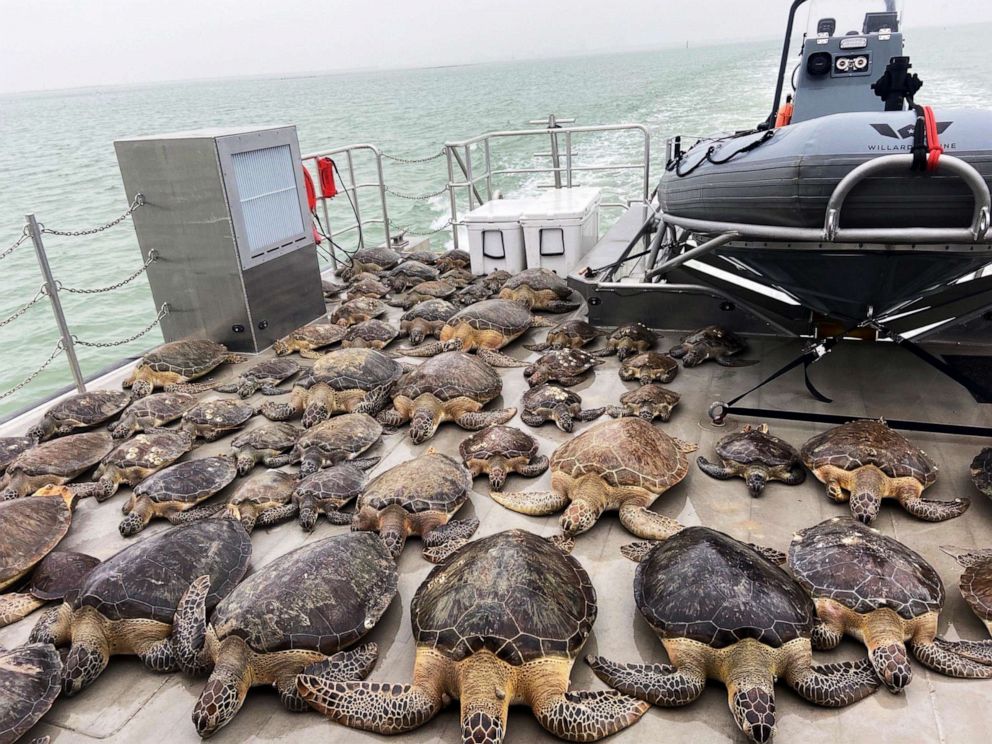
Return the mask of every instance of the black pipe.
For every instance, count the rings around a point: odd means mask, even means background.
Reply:
[[[772,109],[770,115],[762,128],[767,129],[773,128],[776,120],[778,111],[780,106],[789,54],[795,18],[797,11],[808,0],[794,0],[790,10],[783,46],[781,60]]]

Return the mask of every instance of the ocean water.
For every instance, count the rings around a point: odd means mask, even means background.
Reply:
[[[765,118],[771,105],[779,44],[772,41],[560,59],[428,69],[170,83],[137,87],[97,88],[0,96],[0,251],[19,235],[25,214],[33,211],[44,225],[57,229],[84,229],[113,219],[127,207],[113,148],[116,138],[211,126],[295,123],[304,154],[359,142],[375,143],[386,153],[410,159],[438,153],[443,143],[501,129],[526,129],[528,120],[555,115],[576,118],[578,124],[642,123],[652,135],[652,182],[662,173],[665,137],[749,128]],[[983,47],[992,25],[909,32],[908,52],[925,84],[919,100],[939,106],[988,106],[992,93]],[[116,283],[141,265],[131,224],[127,222],[87,238],[45,238],[54,276],[66,286],[89,288]],[[125,338],[145,327],[156,314],[144,276],[114,292],[90,295],[61,295],[72,332],[82,340],[104,342]],[[46,299],[0,330],[0,395],[14,386],[44,362],[59,337]],[[30,242],[0,263],[0,321],[32,299],[42,283]],[[642,146],[638,136],[609,133],[575,140],[576,165],[638,161]],[[448,178],[444,159],[413,165],[386,162],[385,179],[389,188],[404,194],[427,194],[441,189]],[[443,225],[449,215],[447,195],[421,200],[388,199],[391,222],[414,231],[428,231]],[[21,408],[72,382],[63,356],[21,390],[0,400],[0,416]],[[125,356],[134,356],[162,341],[157,328],[141,338],[118,348],[78,348],[84,374],[91,375]],[[549,149],[545,139],[506,142],[493,147],[493,168],[549,165],[533,153]],[[638,196],[641,174],[621,171],[580,175],[575,182],[603,187],[606,201]],[[537,192],[550,176],[528,175],[497,179],[493,186],[509,196]],[[331,226],[351,221],[351,207],[340,197],[332,203]],[[376,193],[363,191],[358,205],[365,215],[380,210]],[[372,178],[369,161],[355,160],[359,181]],[[345,247],[353,247],[355,233],[340,237]],[[382,238],[373,231],[364,237],[370,245]],[[431,239],[437,248],[447,240],[444,233]],[[481,167],[481,149],[472,158]],[[606,225],[616,215],[603,214]]]

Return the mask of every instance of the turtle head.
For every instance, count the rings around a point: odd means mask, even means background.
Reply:
[[[764,488],[768,480],[768,473],[766,467],[759,465],[750,465],[746,471],[744,477],[750,495],[755,498],[761,496]]]
[[[552,417],[559,429],[565,432],[572,432],[574,427],[574,417],[569,406],[565,403],[561,403],[552,408]]]
[[[277,356],[284,356],[290,354],[292,351],[286,339],[279,339],[273,343],[272,349]]]
[[[236,466],[238,474],[243,477],[251,473],[259,460],[256,452],[248,450],[243,450],[237,453],[236,460]]]
[[[707,358],[704,350],[698,347],[692,346],[687,346],[681,356],[684,367],[688,368],[697,366],[702,363]]]
[[[732,684],[728,687],[730,708],[739,727],[750,740],[759,744],[771,741],[775,731],[775,704],[772,684],[763,682],[756,685],[750,686]]]
[[[302,423],[305,428],[310,428],[322,422],[330,417],[330,412],[326,404],[321,400],[314,400],[312,396],[303,413],[302,419]]]
[[[113,438],[118,440],[127,438],[138,429],[138,425],[134,416],[129,413],[121,417],[119,421],[110,427],[110,432]]]
[[[27,437],[33,439],[37,442],[43,441],[51,437],[55,429],[55,425],[53,420],[46,415],[37,425],[31,427],[26,433]]]
[[[618,359],[621,363],[625,361],[629,358],[635,356],[638,352],[633,342],[629,339],[625,338],[620,340],[617,346],[616,353]]]
[[[426,336],[426,330],[421,322],[415,322],[410,325],[408,336],[409,335],[409,342],[414,345],[418,345],[422,343]]]
[[[314,530],[319,514],[319,512],[313,499],[310,495],[305,495],[299,499],[298,506],[298,521],[302,529],[308,533]]]
[[[858,469],[854,474],[850,494],[850,509],[853,517],[866,525],[870,525],[878,515],[882,499],[888,486],[888,480],[884,473],[876,467],[869,465]]]
[[[241,380],[237,386],[236,391],[240,398],[244,399],[248,398],[256,392],[261,386],[259,382],[254,379],[247,378]]]
[[[440,423],[441,415],[440,405],[429,405],[425,404],[418,407],[413,414],[410,421],[410,434],[412,441],[416,444],[421,444],[431,438],[435,433]]]
[[[321,454],[317,448],[311,448],[306,451],[302,458],[300,465],[300,477],[303,478],[315,473],[320,469],[322,462]]]
[[[73,618],[72,633],[72,644],[63,665],[62,687],[64,695],[68,697],[77,694],[93,683],[106,667],[110,657],[110,644],[106,632],[105,621],[97,612],[84,612]]]
[[[119,524],[119,531],[123,538],[131,537],[142,531],[151,519],[151,509],[147,499],[140,499],[138,504],[135,505]]]
[[[149,395],[153,392],[154,386],[152,382],[139,375],[131,381],[130,387],[132,392],[132,398],[137,399],[145,397]]]
[[[410,531],[410,526],[406,511],[397,505],[391,505],[381,512],[379,519],[379,535],[394,560],[398,560],[404,548],[406,539]],[[356,529],[353,522],[352,530]]]
[[[488,464],[488,474],[491,488],[495,491],[501,491],[505,483],[508,474],[506,460],[501,457],[492,457]]]

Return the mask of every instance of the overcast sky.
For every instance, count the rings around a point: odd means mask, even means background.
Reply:
[[[458,64],[658,47],[692,40],[694,45],[736,38],[772,38],[781,33],[789,0],[691,0],[687,3],[658,0],[303,0],[0,0],[0,92],[50,89],[188,79],[315,72],[359,68],[389,68]],[[971,21],[992,22],[992,3],[988,0],[906,0],[910,23],[917,25],[948,25]]]

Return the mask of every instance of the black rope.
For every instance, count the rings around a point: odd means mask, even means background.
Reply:
[[[774,129],[763,132],[761,137],[734,151],[726,157],[721,159],[714,158],[713,154],[723,149],[714,144],[709,146],[705,154],[686,170],[680,169],[683,163],[692,152],[693,147],[666,168],[669,172],[673,170],[679,178],[689,176],[705,163],[708,162],[714,165],[724,165],[738,156],[753,151],[771,139],[775,133]],[[748,132],[742,135],[736,135],[735,138],[753,134],[757,132]]]

